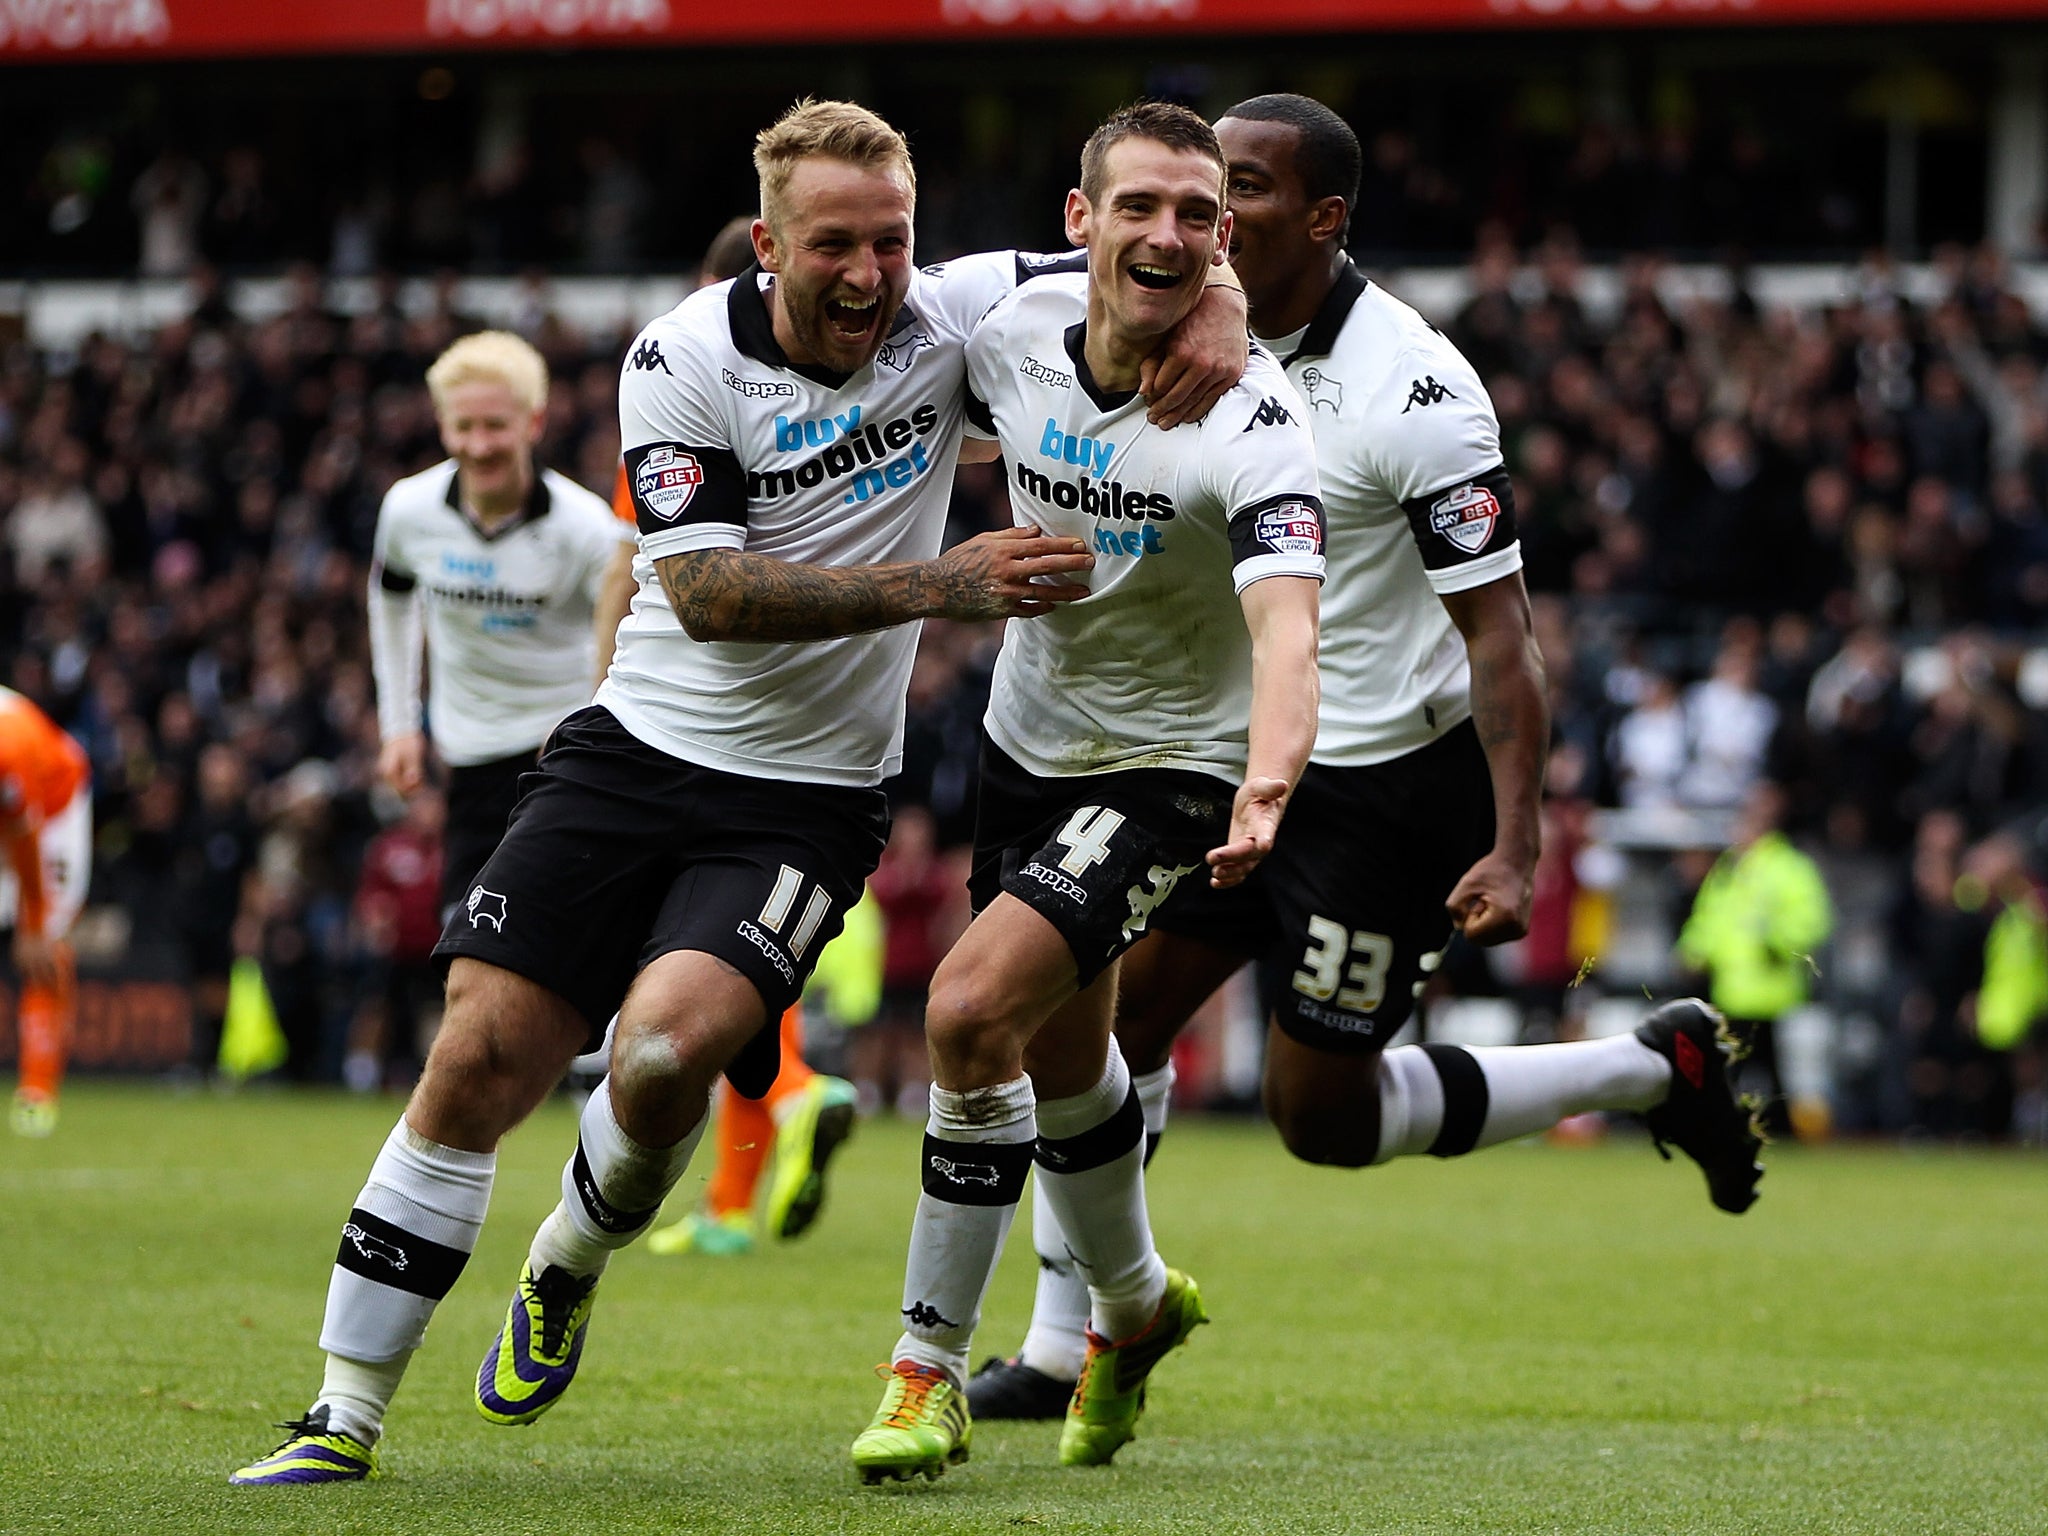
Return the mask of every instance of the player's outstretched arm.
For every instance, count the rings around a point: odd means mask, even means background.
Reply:
[[[1320,687],[1317,672],[1319,582],[1305,577],[1272,576],[1247,585],[1240,597],[1252,642],[1252,695],[1249,719],[1247,772],[1234,800],[1228,844],[1209,852],[1212,885],[1221,888],[1239,884],[1270,851],[1288,799],[1309,758],[1316,737]]]
[[[1242,285],[1226,262],[1215,267],[1195,308],[1168,337],[1165,350],[1141,364],[1140,391],[1148,403],[1148,422],[1165,430],[1204,419],[1220,398],[1241,379],[1250,356],[1247,311]]]
[[[1527,935],[1540,842],[1539,802],[1550,736],[1543,665],[1535,643],[1524,581],[1519,570],[1501,579],[1441,598],[1465,640],[1470,662],[1473,719],[1487,758],[1495,802],[1496,837],[1493,849],[1462,877],[1445,903],[1453,921],[1470,942],[1495,945]]]
[[[689,636],[700,641],[796,642],[833,638],[931,617],[977,620],[1037,616],[1088,594],[1088,587],[1056,579],[1091,569],[1094,561],[1081,539],[1046,536],[1034,528],[1010,528],[983,533],[928,561],[854,567],[799,564],[728,549],[690,551],[655,561],[662,587]]]

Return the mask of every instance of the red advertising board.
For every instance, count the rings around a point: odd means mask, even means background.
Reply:
[[[1515,27],[1827,24],[2048,18],[2048,0],[862,0],[778,0],[778,4],[745,6],[710,0],[0,0],[0,60],[337,53],[493,48],[974,39],[994,36],[1325,33]]]

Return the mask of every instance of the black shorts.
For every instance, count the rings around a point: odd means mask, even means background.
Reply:
[[[1207,887],[1205,855],[1227,837],[1234,786],[1206,773],[1172,769],[1135,769],[1070,778],[1040,777],[1023,768],[984,735],[975,844],[968,891],[977,914],[1000,890],[1019,898],[1055,926],[1075,956],[1081,986],[1085,987],[1143,935],[1155,914],[1169,913],[1189,887]]]
[[[1495,827],[1492,782],[1476,731],[1468,721],[1421,749],[1388,762],[1362,767],[1310,766],[1292,798],[1272,855],[1261,866],[1274,926],[1260,956],[1261,993],[1282,1031],[1304,1045],[1341,1054],[1381,1049],[1410,1017],[1426,957],[1441,953],[1453,928],[1444,904],[1458,881],[1492,847]]]
[[[473,885],[477,875],[503,837],[519,796],[521,779],[535,770],[537,753],[527,752],[493,761],[449,770],[440,898],[444,925]]]
[[[763,998],[767,1024],[725,1069],[737,1089],[753,1098],[766,1091],[779,1068],[779,1019],[802,990],[820,951],[838,933],[879,859],[887,834],[887,804],[880,790],[772,781],[692,765],[638,741],[605,710],[594,706],[573,714],[555,731],[534,772],[527,775],[508,830],[448,922],[434,955],[443,964],[466,955],[520,974],[562,996],[584,1016],[594,1050],[637,972],[662,954],[686,949],[711,954],[745,974]]]

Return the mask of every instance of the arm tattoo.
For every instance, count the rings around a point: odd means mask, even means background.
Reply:
[[[930,616],[996,617],[1007,611],[1000,598],[988,593],[986,581],[951,567],[944,560],[842,568],[791,563],[770,557],[723,549],[692,552],[658,559],[655,567],[664,592],[687,632],[695,639],[765,642],[812,641],[871,631]]]

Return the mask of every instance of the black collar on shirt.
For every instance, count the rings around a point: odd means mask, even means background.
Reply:
[[[1098,385],[1085,358],[1086,320],[1065,329],[1064,336],[1065,348],[1074,365],[1076,381],[1103,413],[1112,413],[1125,407],[1136,397],[1137,391],[1107,392]]]
[[[450,477],[444,499],[447,505],[466,521],[475,533],[488,542],[547,515],[551,506],[551,494],[546,484],[541,467],[537,463],[532,466],[533,474],[528,496],[516,514],[487,529],[465,510],[461,502],[459,470]]]
[[[1332,351],[1350,311],[1369,284],[1369,280],[1348,256],[1332,287],[1306,331],[1301,343],[1289,357],[1283,360],[1283,366],[1303,357],[1327,357]]]
[[[756,263],[733,280],[728,298],[728,320],[734,346],[742,355],[768,366],[796,373],[835,390],[843,387],[854,375],[815,365],[792,363],[775,336],[766,294],[758,282],[763,269]]]

